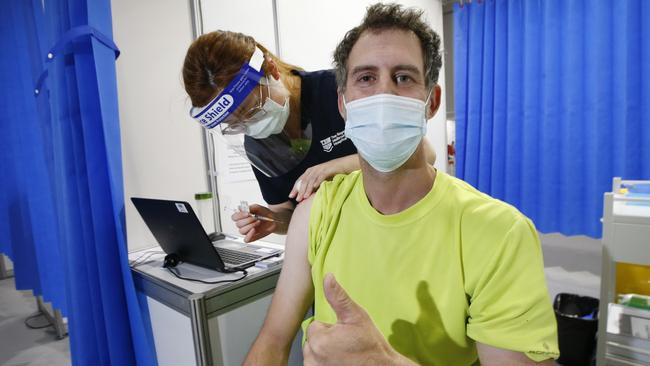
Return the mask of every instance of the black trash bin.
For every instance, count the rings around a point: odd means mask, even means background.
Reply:
[[[560,353],[559,363],[564,366],[589,366],[592,360],[592,356],[595,351],[596,341],[596,334],[598,326],[598,316],[599,300],[591,297],[565,293],[556,294],[554,301],[554,308],[557,321]]]

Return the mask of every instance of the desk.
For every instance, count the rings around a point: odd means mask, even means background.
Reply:
[[[139,263],[131,267],[136,290],[146,296],[159,366],[172,365],[241,365],[264,320],[280,271],[280,267],[269,269],[249,268],[247,277],[238,282],[210,285],[178,279],[161,266],[165,255],[158,246],[129,254],[129,260]],[[189,264],[183,263],[177,267],[182,276],[210,281],[233,279],[240,277],[242,273],[225,274]],[[302,356],[300,344],[301,332],[299,332],[292,347],[289,365],[302,365]],[[283,248],[277,244],[256,242],[256,244],[277,248]]]

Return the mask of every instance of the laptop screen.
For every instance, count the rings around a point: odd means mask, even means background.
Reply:
[[[132,197],[131,200],[146,224],[165,253],[178,255],[180,260],[189,263],[223,272],[225,267],[223,262],[217,253],[212,243],[191,206],[186,202]]]

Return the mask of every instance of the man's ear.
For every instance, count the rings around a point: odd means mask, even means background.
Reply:
[[[279,69],[273,58],[268,54],[266,56],[265,54],[266,67],[266,71],[267,75],[271,75],[275,80],[279,80],[280,78],[280,74]]]
[[[432,90],[430,99],[429,104],[427,107],[427,114],[426,116],[427,120],[432,118],[436,113],[440,105],[441,101],[441,89],[440,87],[437,83]]]
[[[346,112],[344,103],[343,98],[343,91],[342,91],[339,89],[337,89],[337,97],[338,95],[337,101],[338,109],[340,114],[344,121],[346,120]]]

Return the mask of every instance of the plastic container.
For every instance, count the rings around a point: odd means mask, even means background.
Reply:
[[[630,193],[633,193],[650,195],[650,184],[646,183],[637,183],[639,184],[630,185],[632,186],[628,187]]]
[[[644,183],[636,183],[638,184],[629,185],[625,187],[626,191],[625,192],[626,197],[631,198],[640,198],[650,200],[650,184]],[[639,206],[650,206],[650,202],[646,201],[631,201],[626,203],[626,205]]]
[[[627,294],[629,293],[650,296],[650,266],[626,263],[620,262],[616,262],[616,294]]]
[[[630,307],[646,310],[650,310],[650,296],[646,296],[637,294],[619,294],[617,302],[620,304]]]
[[[558,337],[560,353],[559,363],[564,366],[587,366],[591,365],[595,350],[596,342],[596,335],[598,327],[598,316],[599,300],[591,297],[565,293],[556,294],[554,301],[554,307],[558,328]]]

